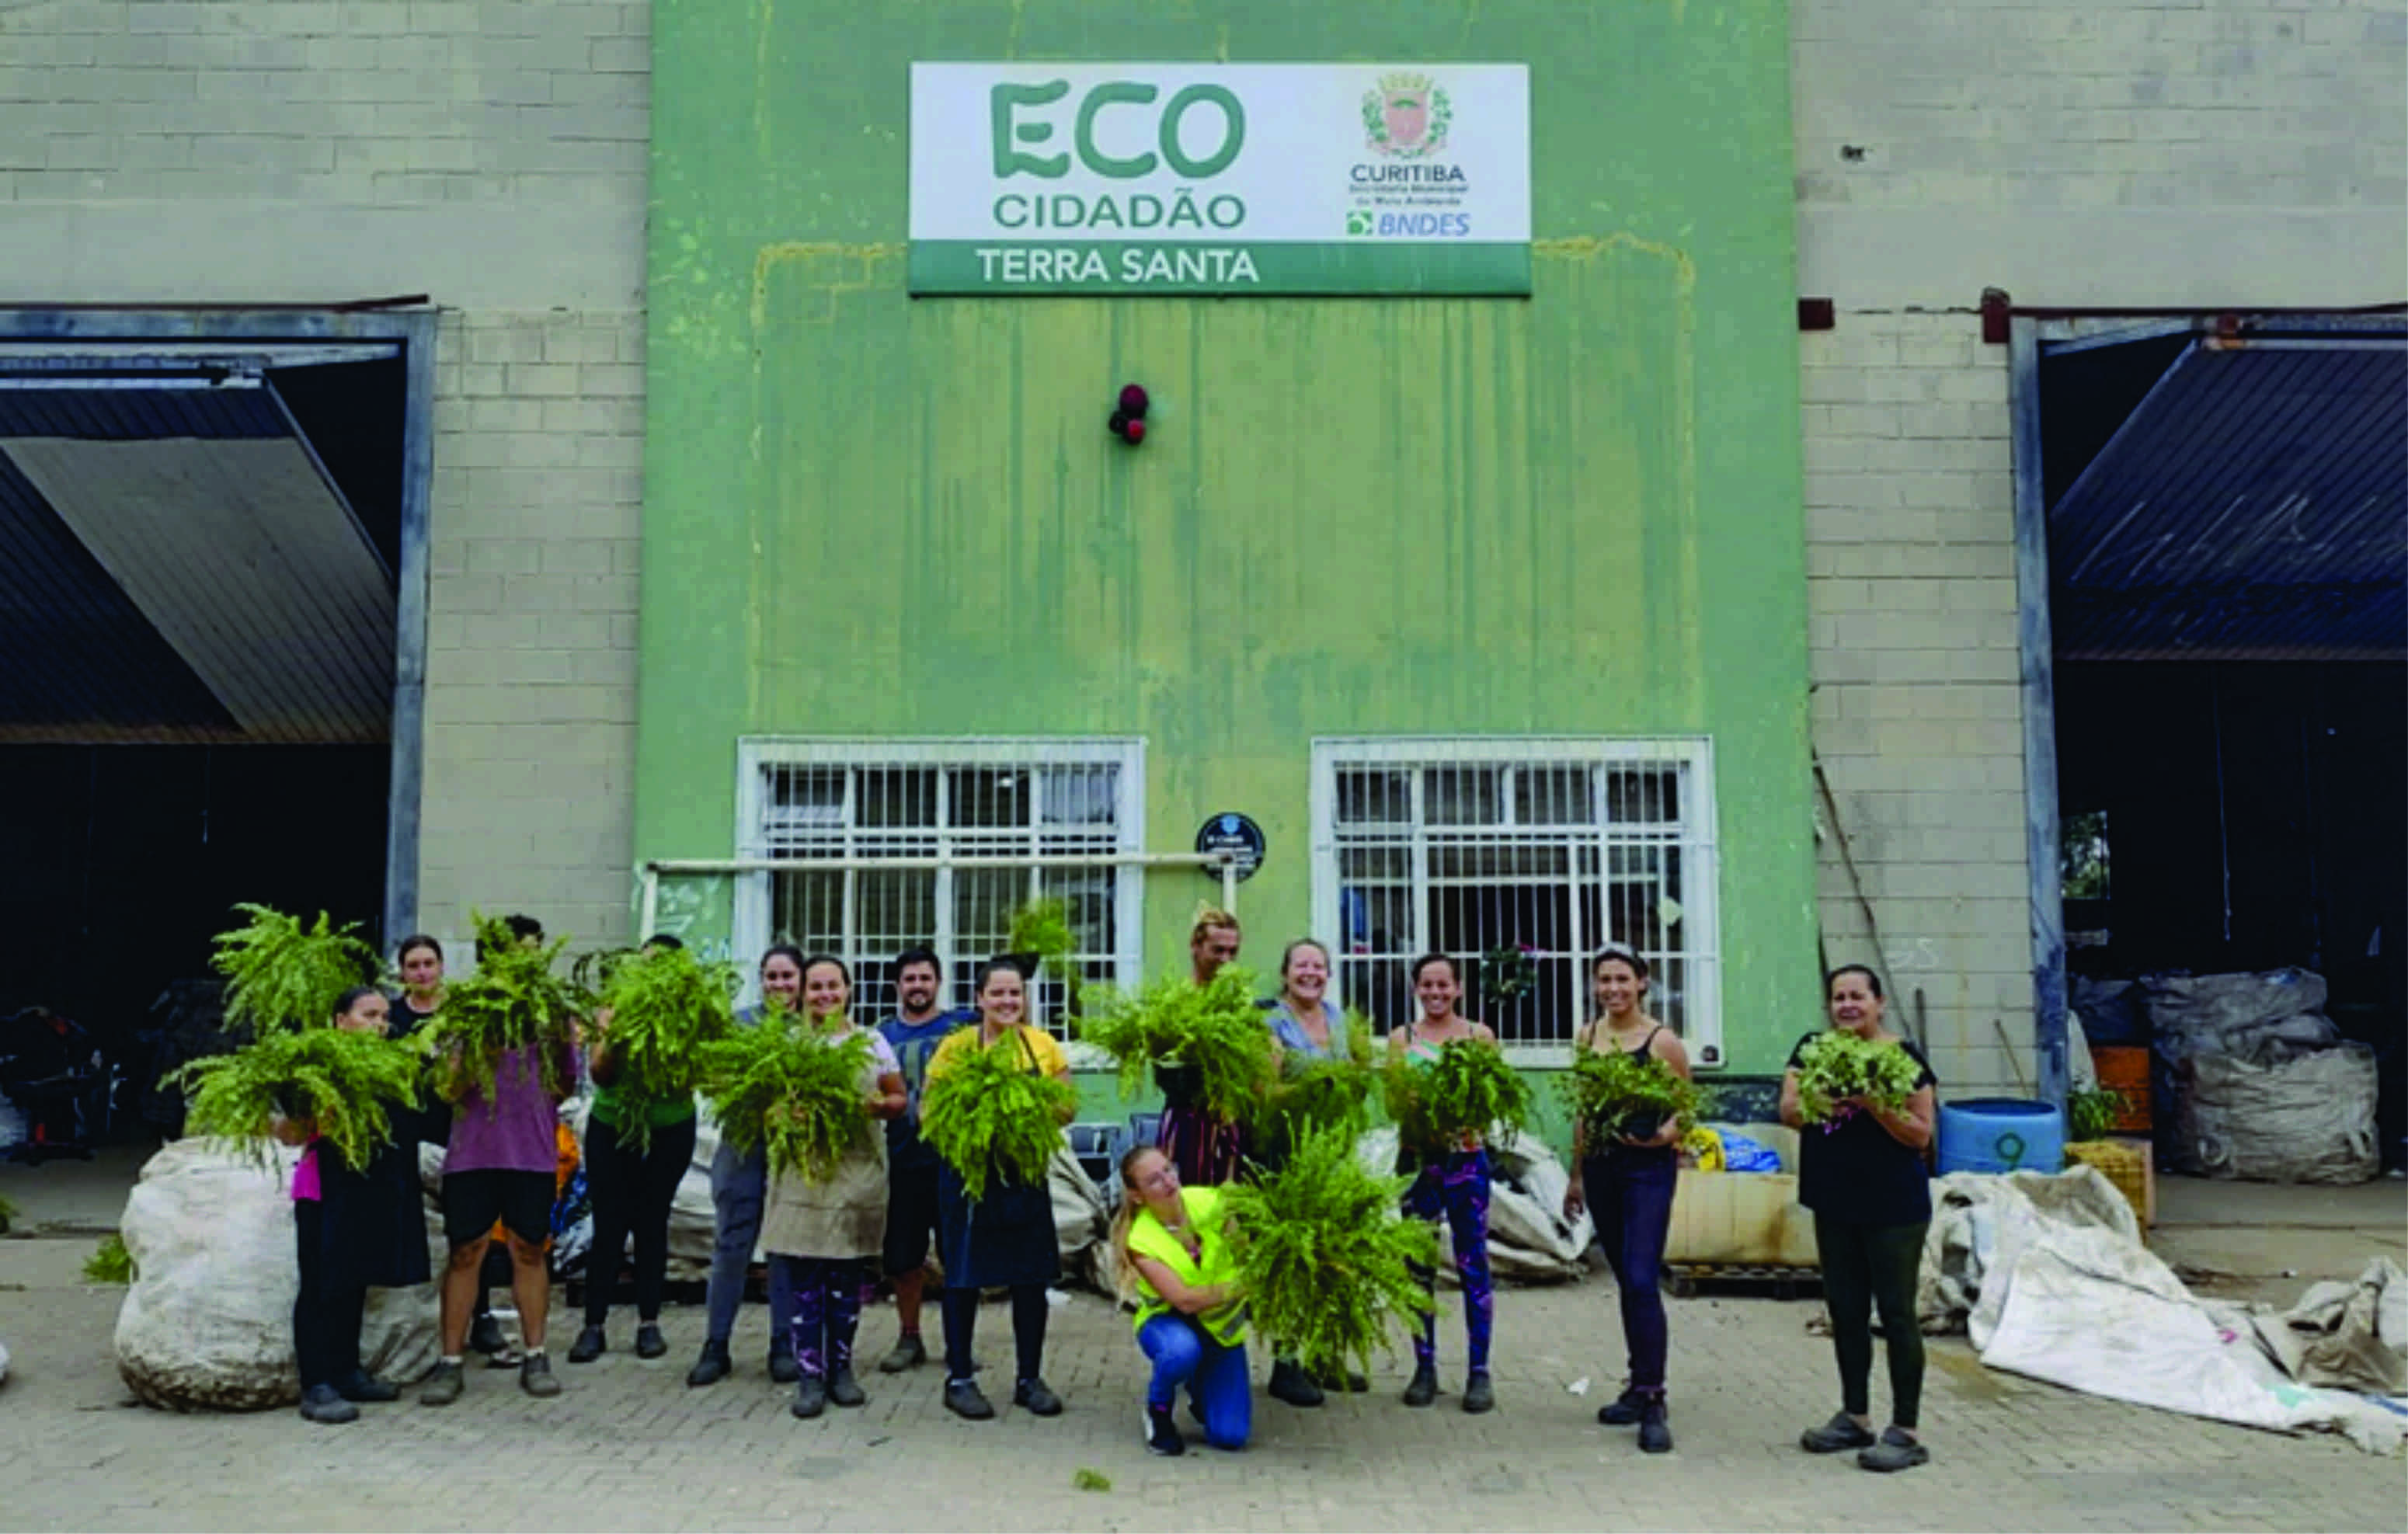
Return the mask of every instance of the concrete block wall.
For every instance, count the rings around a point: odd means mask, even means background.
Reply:
[[[579,945],[624,939],[630,916],[638,603],[643,419],[642,314],[484,312],[444,315],[437,373],[421,882],[427,922],[462,932],[466,910],[527,910]]]
[[[649,5],[544,0],[38,0],[0,6],[0,302],[313,304],[425,292],[439,308],[420,921],[441,935],[464,936],[469,909],[526,910],[583,943],[627,937],[643,375],[643,237],[649,126]]]
[[[1893,1024],[1913,1018],[1918,991],[1934,1068],[1951,1097],[2014,1091],[2032,1080],[2030,958],[2006,349],[1981,345],[1977,318],[1963,314],[1850,312],[1835,330],[1800,337],[1813,740],[1828,796],[1818,791],[1820,903],[1830,961],[1874,963],[1891,987]]]
[[[1800,294],[1835,300],[1837,328],[1799,337],[1816,749],[1832,793],[1821,843],[1821,912],[1833,961],[1876,959],[1894,990],[1894,1018],[1922,990],[1935,1065],[1949,1096],[2025,1091],[2034,1075],[2008,350],[1981,344],[1974,308],[1986,287],[2031,307],[2349,307],[2408,297],[2408,9],[2392,0],[1791,0]]]

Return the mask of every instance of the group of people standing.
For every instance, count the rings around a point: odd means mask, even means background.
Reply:
[[[925,1086],[973,1048],[1016,1048],[1026,1071],[1067,1080],[1068,1062],[1051,1034],[1028,1022],[1027,979],[1010,959],[990,960],[976,973],[972,1007],[946,1010],[941,959],[920,947],[896,960],[896,1014],[866,1030],[849,1017],[853,978],[842,959],[780,944],[760,961],[761,992],[826,1031],[867,1035],[862,1112],[881,1124],[825,1177],[810,1179],[723,1142],[710,1170],[716,1222],[706,1339],[686,1383],[701,1389],[731,1375],[733,1333],[755,1248],[768,1253],[769,1376],[794,1385],[797,1418],[867,1400],[853,1360],[860,1314],[882,1272],[895,1293],[900,1332],[876,1369],[899,1375],[928,1361],[922,1327],[931,1251],[942,1258],[943,1404],[970,1421],[994,1418],[972,1351],[982,1291],[1008,1290],[1014,1343],[1013,1405],[1040,1417],[1063,1411],[1042,1370],[1050,1289],[1061,1271],[1048,1190],[998,1175],[976,1197],[920,1137]],[[535,1047],[496,1062],[490,1093],[449,1061],[441,1108],[404,1125],[369,1168],[344,1168],[313,1139],[294,1184],[303,1285],[294,1318],[307,1417],[336,1423],[399,1392],[361,1369],[357,1346],[365,1287],[425,1282],[427,1262],[416,1202],[416,1140],[449,1140],[442,1190],[449,1253],[441,1287],[442,1358],[419,1398],[436,1407],[459,1398],[491,1241],[504,1240],[524,1341],[520,1383],[531,1396],[557,1395],[545,1347],[549,1226],[561,1154],[558,1107],[577,1076],[573,1050],[546,1062]],[[1912,1054],[1918,1084],[1902,1110],[1852,1098],[1824,1125],[1801,1123],[1797,1051],[1782,1082],[1782,1121],[1800,1130],[1799,1198],[1814,1215],[1841,1381],[1842,1411],[1800,1439],[1810,1453],[1856,1450],[1865,1469],[1894,1471],[1928,1459],[1916,1429],[1924,1356],[1913,1310],[1916,1267],[1930,1213],[1927,1159],[1936,1111],[1930,1067],[1912,1043],[1885,1030],[1882,983],[1870,968],[1848,965],[1826,977],[1828,1025]],[[1212,1447],[1243,1448],[1253,1424],[1245,1305],[1220,1190],[1276,1154],[1205,1107],[1191,1072],[1161,1068],[1164,1111],[1155,1140],[1124,1155],[1111,1240],[1146,1360],[1144,1441],[1158,1455],[1184,1452],[1174,1409],[1182,1390]],[[1629,1375],[1599,1423],[1636,1426],[1642,1452],[1669,1452],[1668,1327],[1659,1282],[1678,1179],[1677,1122],[1599,1144],[1577,1129],[1565,1215],[1590,1212],[1616,1283]],[[633,1235],[638,1356],[658,1357],[669,1203],[695,1151],[694,1103],[628,1102],[605,1084],[595,1090],[583,1153],[595,1229],[583,1326],[567,1360],[600,1356],[619,1258]],[[1446,1225],[1463,1299],[1468,1357],[1460,1407],[1476,1414],[1495,1408],[1489,1356],[1495,1299],[1486,1245],[1492,1168],[1479,1135],[1449,1144],[1399,1146],[1405,1215]],[[1649,967],[1633,950],[1611,945],[1590,963],[1593,1017],[1575,1034],[1575,1050],[1624,1053],[1689,1078],[1681,1039],[1646,1011]],[[1328,950],[1302,938],[1282,953],[1278,994],[1259,1004],[1280,1062],[1347,1056],[1350,1022],[1331,998]],[[1497,1048],[1491,1029],[1462,1015],[1455,961],[1433,953],[1412,966],[1416,1015],[1386,1034],[1392,1058],[1417,1068],[1460,1040]],[[401,944],[402,1001],[362,988],[337,1004],[340,1026],[413,1029],[441,1008],[441,949],[430,937]],[[1192,977],[1203,985],[1238,956],[1243,934],[1233,915],[1207,910],[1190,933]],[[1274,1358],[1268,1391],[1304,1410],[1362,1379],[1312,1379],[1295,1358]],[[1439,1394],[1435,1303],[1415,1334],[1407,1407],[1429,1407]],[[1870,1317],[1877,1307],[1886,1341],[1893,1412],[1878,1435],[1870,1417]],[[582,1032],[592,1076],[609,1079],[607,1013]],[[539,925],[511,917],[519,939],[540,942]]]

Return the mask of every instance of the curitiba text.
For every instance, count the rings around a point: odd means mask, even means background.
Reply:
[[[1125,248],[1116,251],[1114,260],[1096,248],[1010,246],[976,249],[982,282],[1115,285],[1259,283],[1260,278],[1250,251],[1241,248],[1184,246]]]

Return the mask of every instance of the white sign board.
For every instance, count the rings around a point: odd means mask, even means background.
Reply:
[[[1084,65],[916,63],[910,67],[909,281],[913,294],[1528,294],[1530,283],[1528,74],[1525,65]]]

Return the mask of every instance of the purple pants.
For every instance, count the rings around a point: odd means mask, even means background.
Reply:
[[[804,1377],[824,1378],[851,1368],[858,1323],[869,1282],[867,1261],[860,1258],[830,1259],[771,1254],[770,1280],[773,1287],[781,1283],[781,1269],[794,1297],[793,1350],[797,1369]]]
[[[1490,1183],[1489,1165],[1484,1150],[1447,1153],[1425,1161],[1404,1199],[1404,1211],[1409,1216],[1435,1222],[1442,1213],[1450,1227],[1455,1269],[1462,1283],[1469,1346],[1469,1369],[1475,1372],[1487,1369],[1493,1324],[1493,1288],[1486,1242]],[[1434,1310],[1424,1317],[1412,1345],[1417,1366],[1434,1363],[1436,1325]],[[1435,1269],[1415,1265],[1414,1273],[1435,1296]]]

